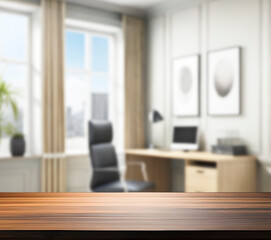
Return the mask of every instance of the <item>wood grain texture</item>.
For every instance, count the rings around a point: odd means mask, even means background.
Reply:
[[[29,230],[27,231],[39,230],[58,230],[89,231],[224,231],[271,231],[271,193],[265,193],[153,193],[120,193],[118,194],[82,193],[3,193],[0,196],[0,231]]]
[[[217,164],[218,173],[218,192],[256,192],[256,161],[237,161],[233,163],[235,164],[228,162],[221,162]]]

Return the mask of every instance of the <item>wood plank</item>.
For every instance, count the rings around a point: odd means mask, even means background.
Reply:
[[[271,193],[153,193],[44,193],[0,193],[0,230],[12,231],[17,230],[40,231],[44,230],[103,231],[230,231],[271,231]]]
[[[248,162],[238,161],[234,163],[226,162],[220,162],[217,166],[219,174],[218,177],[218,191],[221,192],[255,192],[256,190],[256,160]]]

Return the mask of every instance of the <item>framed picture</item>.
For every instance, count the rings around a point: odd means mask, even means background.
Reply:
[[[208,103],[209,115],[239,115],[241,111],[240,89],[241,81],[241,48],[237,47],[232,48],[210,52],[208,56]]]
[[[185,116],[199,116],[199,55],[193,55],[187,57],[175,59],[173,62],[173,82],[172,86],[173,108],[173,115],[178,117]]]

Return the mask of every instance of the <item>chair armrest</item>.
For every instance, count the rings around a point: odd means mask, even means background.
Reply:
[[[97,172],[120,172],[122,173],[126,171],[126,166],[119,166],[121,167],[116,167],[100,168],[95,168],[94,171]]]
[[[139,166],[141,167],[141,171],[144,181],[148,181],[148,176],[146,167],[146,163],[141,161],[128,161],[127,166]]]
[[[109,167],[107,168],[95,168],[93,169],[95,173],[96,172],[119,172],[119,169],[115,167],[111,167],[113,168]]]

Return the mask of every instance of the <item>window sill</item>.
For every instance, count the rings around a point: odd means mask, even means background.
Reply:
[[[4,156],[0,156],[0,161],[9,160],[41,160],[42,156],[36,155],[35,156],[33,155],[17,156],[19,157],[15,156],[8,155]]]
[[[26,160],[40,160],[42,159],[42,155],[29,155],[19,156],[3,155],[4,156],[0,156],[0,161],[9,160],[21,160],[19,159]],[[69,158],[77,158],[88,157],[89,155],[88,153],[80,152],[69,152],[71,153],[66,153],[66,157]]]
[[[42,155],[31,155],[17,156],[19,157],[8,155],[2,155],[4,156],[0,156],[0,161],[11,160],[40,160],[42,159]],[[80,158],[89,157],[89,153],[87,152],[68,152],[67,154],[66,152],[66,157],[69,158]],[[117,154],[124,154],[124,152],[122,151],[118,151]]]
[[[89,153],[87,152],[67,152],[66,155],[67,158],[79,158],[88,157],[89,155]]]

